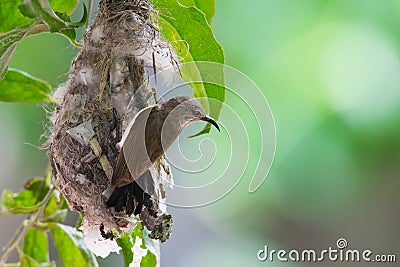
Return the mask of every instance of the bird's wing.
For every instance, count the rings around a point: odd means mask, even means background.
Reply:
[[[123,148],[122,148],[118,156],[115,171],[114,169],[113,175],[111,181],[111,185],[114,186],[120,187],[130,183],[134,181],[132,177],[129,169],[126,162],[123,150]]]
[[[127,132],[124,136],[121,150],[118,157],[116,167],[112,178],[111,185],[114,186],[120,187],[132,182],[138,178],[151,167],[152,163],[147,153],[145,139],[145,130],[148,118],[150,113],[154,107],[149,107],[144,109],[137,114],[131,127],[126,130]]]

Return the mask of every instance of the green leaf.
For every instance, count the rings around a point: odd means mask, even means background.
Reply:
[[[140,223],[138,223],[132,232],[129,233],[125,232],[121,237],[116,240],[118,244],[122,250],[122,254],[124,258],[124,265],[127,267],[134,261],[138,261],[138,257],[140,257],[140,267],[152,267],[156,266],[157,260],[155,255],[151,251],[147,249],[144,240],[142,227]],[[144,253],[139,255],[135,255],[135,251],[137,253]],[[141,243],[135,243],[139,241]]]
[[[59,12],[55,11],[56,15],[65,22],[71,22],[71,20],[68,14],[63,12]]]
[[[39,230],[33,229],[29,229],[26,234],[24,240],[24,245],[23,250],[24,254],[25,254],[31,257],[35,260],[40,263],[45,263],[49,261],[49,256],[48,251],[49,251],[47,235],[45,232]]]
[[[20,267],[43,267],[37,261],[28,255],[21,253],[20,258],[21,264],[20,262]]]
[[[148,250],[148,251],[145,257],[142,258],[140,265],[142,267],[153,267],[157,265],[157,259],[155,255]]]
[[[58,192],[59,191],[54,191],[51,197],[47,203],[44,209],[43,215],[44,215],[45,222],[63,222],[67,214],[67,204],[63,195]]]
[[[215,0],[179,0],[179,2],[183,5],[188,7],[191,6],[196,7],[204,13],[206,17],[208,23],[211,25],[212,21],[212,17],[214,16],[215,12]]]
[[[209,124],[207,124],[201,131],[196,134],[189,136],[186,137],[188,138],[192,138],[205,134],[209,133],[211,129],[211,125]]]
[[[190,64],[183,64],[181,68],[182,77],[193,89],[194,95],[199,101],[208,114],[215,119],[218,119],[225,98],[224,75],[223,69],[224,57],[223,49],[215,39],[211,26],[208,23],[203,12],[196,7],[186,7],[180,4],[175,0],[153,0],[154,7],[160,11],[158,21],[162,35],[171,43],[175,51],[180,58],[180,62]],[[219,63],[212,67],[213,71],[209,71],[209,67],[201,61]],[[210,127],[206,126],[201,133],[209,133]]]
[[[20,263],[16,263],[8,265],[9,264],[4,265],[4,267],[12,267],[16,266],[21,267],[56,267],[56,266],[55,262],[51,262],[41,263],[37,262],[35,259],[24,253],[20,251]]]
[[[18,7],[21,13],[25,16],[31,18],[40,18],[42,22],[46,23],[49,26],[50,32],[55,32],[59,31],[65,27],[64,21],[59,18],[55,13],[47,0],[25,0]]]
[[[43,222],[49,222],[62,223],[65,219],[67,215],[67,210],[65,206],[66,202],[64,198],[60,194],[60,199],[57,197],[55,192],[54,191],[50,199],[46,205],[43,212],[44,216],[44,218]]]
[[[52,87],[46,82],[31,76],[24,72],[12,69],[10,69],[5,76],[3,80],[0,81],[0,101],[9,102],[51,102]]]
[[[82,233],[78,231],[74,228],[69,226],[57,223],[51,223],[49,225],[53,238],[55,245],[57,248],[64,266],[84,267],[89,266],[99,266],[94,255],[86,246],[83,241]]]
[[[43,222],[47,222],[60,223],[64,222],[65,219],[67,215],[68,211],[65,209],[61,210],[57,210],[55,213],[48,217],[43,220]]]
[[[57,204],[57,198],[53,191],[53,193],[46,205],[43,212],[44,218],[47,218],[51,216],[56,213],[56,212],[59,208]]]
[[[124,260],[124,265],[127,266],[133,261],[133,254],[132,250],[135,238],[135,236],[130,233],[124,232],[122,236],[121,237],[117,239],[117,244],[121,247]]]
[[[19,5],[20,1],[16,0],[4,1],[0,1],[0,43],[0,81],[7,72],[7,67],[19,44],[22,40],[32,34],[51,31],[59,33],[66,37],[73,45],[78,46],[75,40],[76,36],[75,28],[79,27],[85,24],[88,17],[86,6],[84,4],[84,13],[81,20],[75,23],[71,23],[68,16],[75,8],[77,3],[76,0],[72,0],[64,2],[59,0],[52,1],[52,6],[62,14],[62,19],[55,13],[47,0],[26,0]],[[24,24],[30,21],[32,21],[30,24]],[[2,35],[1,32],[6,32]]]
[[[50,186],[51,183],[52,173],[50,166],[46,171],[44,178],[46,186]],[[62,197],[62,194],[61,195]]]
[[[41,202],[49,189],[44,183],[44,181],[38,178],[33,178],[26,183],[23,190],[18,193],[14,193],[7,189],[3,191],[2,195],[1,204],[2,212],[13,214],[20,214],[29,213],[37,210],[40,208]]]
[[[85,4],[83,3],[84,12],[80,21],[78,22],[71,22],[71,20],[69,17],[66,13],[60,13],[56,12],[56,13],[59,17],[65,21],[68,27],[64,29],[62,29],[58,32],[60,33],[66,37],[71,41],[73,45],[78,46],[78,45],[75,41],[76,37],[76,33],[75,28],[81,27],[81,26],[85,25],[88,18],[88,12]]]
[[[19,194],[15,194],[11,191],[7,189],[5,189],[2,194],[2,212],[12,214],[19,214],[30,213],[40,208],[40,203],[36,203],[36,201],[33,197],[29,192],[25,190],[23,191]]]
[[[20,4],[21,0],[10,0],[8,1],[0,1],[0,33],[3,33],[11,30],[17,27],[22,25],[27,24],[33,20],[29,18],[24,16],[20,13],[18,9],[18,5]]]
[[[14,54],[19,43],[25,36],[28,29],[30,25],[26,24],[4,34],[0,35],[0,44],[1,42],[0,51],[0,80],[2,79],[7,71],[7,69],[9,62],[10,62],[13,55]]]
[[[88,11],[86,7],[85,3],[83,3],[84,12],[80,21],[78,22],[70,23],[69,26],[74,27],[80,27],[85,25],[88,19]]]
[[[75,40],[76,34],[75,28],[79,27],[85,24],[87,17],[87,12],[85,4],[84,6],[84,13],[82,18],[80,22],[74,23],[70,23],[71,20],[68,15],[71,10],[70,4],[65,6],[57,3],[59,9],[67,10],[63,12],[57,9],[57,13],[53,10],[48,0],[24,0],[22,4],[18,7],[20,11],[24,16],[38,19],[44,23],[49,27],[50,32],[56,32],[62,34],[70,40],[72,44],[77,45]],[[62,14],[61,18],[56,14]],[[57,5],[54,2],[53,5]]]
[[[78,231],[83,232],[80,229],[80,228],[83,224],[84,216],[84,212],[79,212],[79,218],[77,220],[75,227]]]
[[[0,80],[3,78],[7,71],[7,68],[10,61],[18,46],[19,42],[28,36],[32,34],[48,31],[47,27],[43,24],[39,24],[37,21],[33,21],[32,23],[20,26],[4,34],[0,35]]]
[[[77,0],[49,0],[50,5],[52,9],[60,13],[66,13],[67,15],[71,15],[76,8],[78,4],[79,1]]]

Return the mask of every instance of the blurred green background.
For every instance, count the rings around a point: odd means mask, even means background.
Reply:
[[[351,249],[370,249],[377,254],[396,254],[399,262],[400,232],[399,193],[400,183],[400,0],[334,0],[330,1],[308,0],[255,0],[246,2],[235,0],[216,0],[217,9],[213,22],[216,37],[225,49],[226,63],[248,75],[260,88],[270,104],[275,119],[277,134],[277,147],[275,160],[268,178],[257,192],[249,195],[247,188],[251,177],[245,177],[231,193],[212,205],[195,209],[168,208],[175,218],[172,238],[162,245],[162,266],[350,266],[356,263],[299,263],[259,262],[256,253],[266,245],[273,249],[318,249],[335,248],[337,239],[346,238]],[[43,174],[47,164],[46,152],[34,148],[44,142],[40,137],[47,122],[45,111],[40,105],[0,103],[0,177],[1,188],[19,189],[28,177]],[[50,82],[54,86],[65,80],[71,60],[76,52],[63,37],[42,34],[27,39],[19,47],[11,65]],[[4,217],[1,221],[0,243],[4,245],[11,235],[19,218]],[[103,266],[111,265],[113,261],[121,262],[117,256],[101,262]],[[398,263],[376,264],[374,266],[398,266]],[[230,123],[221,116],[221,124]]]

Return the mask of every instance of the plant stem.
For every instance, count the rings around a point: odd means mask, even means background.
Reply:
[[[92,0],[88,0],[88,17],[86,21],[85,28],[84,30],[86,30],[88,27],[91,15],[91,12]]]
[[[11,253],[18,245],[19,244],[29,228],[33,226],[37,221],[40,215],[43,211],[47,203],[50,199],[56,187],[52,187],[46,195],[42,202],[42,204],[36,213],[32,214],[26,225],[22,225],[20,228],[14,235],[11,239],[7,246],[6,250],[2,256],[0,260],[0,266],[3,266],[6,262]]]

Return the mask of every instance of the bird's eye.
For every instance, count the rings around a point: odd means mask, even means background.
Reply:
[[[196,117],[202,117],[202,115],[200,111],[194,111],[193,115]]]

